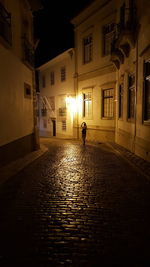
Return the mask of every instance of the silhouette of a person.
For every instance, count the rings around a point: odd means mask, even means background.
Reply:
[[[82,135],[83,145],[85,145],[86,136],[87,126],[85,122],[84,121],[81,125],[82,131]]]

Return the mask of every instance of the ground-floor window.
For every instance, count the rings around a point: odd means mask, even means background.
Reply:
[[[150,121],[150,59],[144,62],[144,92],[143,97],[144,95],[143,102],[143,113],[144,121]]]
[[[83,117],[90,118],[92,115],[92,92],[87,92],[83,93]]]
[[[134,119],[135,111],[135,76],[136,75],[132,74],[128,76],[128,119]]]
[[[108,88],[110,89],[103,89],[102,92],[102,117],[111,119],[112,117],[113,119],[114,113],[114,89],[112,88]]]
[[[119,87],[119,102],[118,100],[119,108],[119,118],[122,118],[123,116],[123,84],[120,84]]]
[[[66,120],[63,120],[62,123],[62,131],[66,131]]]

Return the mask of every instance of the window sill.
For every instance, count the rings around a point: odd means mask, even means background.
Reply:
[[[133,118],[129,118],[128,117],[127,122],[132,123],[136,122],[135,121],[135,119]]]
[[[105,120],[114,120],[114,118],[112,117],[103,117],[100,119]]]
[[[146,120],[148,121],[143,121],[143,124],[146,126],[150,126],[150,120]]]

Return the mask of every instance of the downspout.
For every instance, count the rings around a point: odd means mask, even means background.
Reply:
[[[76,29],[74,30],[75,32],[75,66],[74,81],[74,85],[76,100],[77,107],[76,110],[76,121],[75,125],[76,129],[76,138],[79,139],[79,114],[78,99],[78,79],[77,64],[77,40],[76,33]]]
[[[134,114],[134,118],[135,116],[134,121],[135,126],[134,129],[134,133],[133,148],[133,153],[135,153],[136,138],[137,132],[136,128],[137,126],[137,120],[136,122],[137,118],[137,96],[138,80],[138,39],[137,37],[136,46],[136,73],[135,88],[135,99]]]
[[[37,102],[36,87],[35,71],[34,69],[32,72],[33,89],[33,116],[34,132],[34,149],[37,150],[40,148],[39,136],[39,132],[37,122]]]

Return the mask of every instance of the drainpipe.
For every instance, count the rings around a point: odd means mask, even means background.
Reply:
[[[135,147],[136,139],[137,131],[136,133],[137,120],[136,122],[137,118],[137,96],[138,80],[138,39],[137,37],[136,46],[136,75],[135,79],[136,77],[135,84],[135,99],[134,114],[134,118],[135,116],[134,121],[135,125],[134,129],[134,133],[133,148],[133,153],[135,153]]]
[[[35,74],[35,70],[33,70],[32,73],[33,89],[33,116],[34,132],[34,149],[37,150],[40,148],[39,136],[39,132],[37,124],[37,104],[36,89],[36,83]]]
[[[76,99],[77,106],[76,113],[76,126],[75,124],[76,130],[76,138],[79,139],[79,114],[78,99],[78,79],[77,64],[77,51],[76,53],[77,49],[77,37],[75,36],[75,50],[74,48],[75,54],[75,67],[74,82],[74,87]],[[75,35],[76,35],[76,29],[73,31],[75,31]]]

